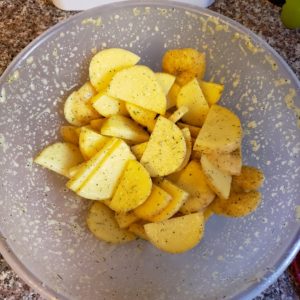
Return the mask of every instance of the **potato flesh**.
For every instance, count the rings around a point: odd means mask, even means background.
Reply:
[[[170,90],[174,83],[176,78],[172,75],[167,73],[159,72],[157,73],[155,73],[156,78],[161,87],[163,92],[165,96],[167,96]]]
[[[240,121],[238,117],[234,113],[227,109],[218,105],[212,105],[209,111],[205,121],[195,142],[193,149],[197,151],[209,153],[213,152],[224,153],[229,153],[234,151],[241,146],[242,133],[242,129]]]
[[[145,220],[151,220],[151,216],[152,217],[160,213],[170,202],[172,198],[170,194],[169,194],[157,185],[153,184],[151,193],[147,200],[141,205],[134,210],[134,213],[139,217]]]
[[[148,144],[148,142],[143,142],[145,143],[142,143],[135,145],[131,147],[131,150],[136,157],[138,161],[139,160],[140,160]]]
[[[35,158],[34,162],[44,167],[64,176],[69,177],[69,169],[83,162],[83,158],[79,149],[76,145],[69,143],[55,143],[42,150],[40,154]]]
[[[173,122],[175,123],[179,121],[186,113],[188,113],[189,110],[188,107],[184,106],[182,106],[178,108],[168,119]]]
[[[133,212],[130,212],[126,213],[117,213],[115,214],[115,218],[120,228],[127,228],[132,224],[138,221],[139,219]]]
[[[166,108],[166,98],[163,92],[161,87],[157,81],[155,74],[152,70],[145,66],[140,65],[138,66],[134,66],[121,71],[116,74],[111,81],[107,91],[108,95],[119,99],[139,106],[154,112],[161,114],[165,114]]]
[[[142,164],[135,160],[129,160],[121,177],[116,190],[113,195],[113,197],[110,204],[110,208],[119,213],[125,213],[137,207],[146,201],[151,192],[152,186],[152,181],[149,174]]]
[[[188,128],[181,129],[182,132],[186,143],[186,153],[185,158],[181,165],[176,171],[177,172],[185,168],[188,163],[189,162],[192,150],[192,140],[190,132]]]
[[[87,218],[87,225],[90,230],[97,238],[110,243],[115,243],[115,244],[128,242],[135,239],[135,235],[131,233],[124,229],[121,229],[116,221],[114,216],[114,212],[102,203],[98,202],[94,202],[89,211]]]
[[[186,152],[186,143],[183,135],[181,131],[175,124],[164,117],[160,116],[157,120],[155,127],[150,137],[148,144],[144,153],[141,159],[141,162],[150,173],[151,177],[164,176],[172,173],[181,166],[185,158]]]
[[[182,129],[184,128],[188,128],[191,134],[192,138],[196,138],[197,137],[199,133],[201,128],[199,127],[184,123],[180,122],[177,122],[177,126]]]
[[[75,145],[78,145],[79,143],[79,136],[75,129],[78,127],[72,126],[61,126],[60,131],[60,133],[65,143],[66,142],[71,143]]]
[[[147,236],[152,244],[161,250],[171,253],[181,253],[189,250],[196,246],[200,241],[204,233],[204,219],[202,213],[196,213],[188,215],[174,218],[160,222],[156,223],[149,223],[144,225],[145,231]]]
[[[108,85],[115,74],[122,69],[130,67],[136,64],[140,59],[137,55],[131,52],[124,49],[116,48],[109,48],[111,49],[106,49],[99,52],[92,58],[89,68],[89,74],[91,82],[95,89],[99,92],[104,90]]]
[[[145,240],[148,240],[148,238],[145,232],[144,225],[143,225],[139,223],[134,223],[129,226],[128,231],[132,232],[134,234],[138,237]]]
[[[188,112],[182,116],[182,120],[187,123],[196,126],[202,126],[205,120],[207,114],[209,110],[209,107],[201,90],[197,80],[193,78],[193,80],[189,82],[181,88],[177,97],[177,107],[179,108],[185,105],[188,109]]]
[[[224,85],[211,82],[207,82],[205,81],[199,80],[199,84],[202,91],[206,100],[210,106],[217,103],[220,99],[222,95],[222,93],[224,89]]]

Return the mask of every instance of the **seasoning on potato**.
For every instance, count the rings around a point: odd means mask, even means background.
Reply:
[[[35,159],[36,163],[68,178],[66,185],[79,196],[92,200],[87,219],[88,228],[94,236],[103,241],[116,244],[128,242],[138,238],[148,241],[159,249],[173,254],[185,252],[197,246],[203,237],[205,224],[213,215],[221,215],[227,217],[243,217],[255,211],[261,202],[261,195],[259,191],[264,179],[263,171],[252,167],[242,166],[242,125],[238,116],[218,103],[222,98],[224,85],[203,80],[206,67],[205,54],[191,48],[168,50],[163,57],[162,64],[163,72],[154,73],[148,66],[138,65],[140,57],[128,50],[113,48],[100,51],[92,58],[89,68],[89,80],[78,89],[70,94],[65,102],[64,113],[68,125],[63,125],[60,130],[63,141],[47,146]]]

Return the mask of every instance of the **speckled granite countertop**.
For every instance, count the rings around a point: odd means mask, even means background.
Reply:
[[[31,41],[51,26],[62,20],[63,20],[76,13],[73,12],[63,12],[56,8],[48,0],[0,0],[0,76],[16,55]],[[300,79],[300,30],[289,30],[284,28],[280,21],[279,16],[280,8],[272,4],[266,0],[254,0],[250,1],[242,0],[218,0],[210,8],[239,22],[247,27],[265,39],[271,46],[275,48],[288,63]],[[22,299],[24,300],[43,299],[26,285],[10,268],[0,254],[0,300],[13,300]],[[294,285],[292,278],[287,270],[281,277],[260,296],[255,299],[286,300],[299,299],[300,290]]]

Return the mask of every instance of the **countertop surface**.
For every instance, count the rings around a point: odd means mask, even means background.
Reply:
[[[0,0],[0,76],[12,60],[26,45],[43,32],[53,25],[67,18],[76,12],[65,12],[55,8],[48,0]],[[284,27],[280,20],[280,8],[266,0],[254,0],[250,1],[242,0],[218,0],[209,8],[239,22],[250,29],[263,38],[284,58],[300,79],[300,30],[289,30]],[[11,269],[0,255],[0,299],[10,300],[21,299],[26,300],[43,299],[23,282]],[[279,277],[279,279],[262,294],[256,298],[256,300],[263,299],[286,300],[299,299],[299,290],[294,283],[288,270]]]

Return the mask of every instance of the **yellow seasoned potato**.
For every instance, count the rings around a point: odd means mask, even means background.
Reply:
[[[125,68],[131,67],[137,63],[141,59],[137,55],[127,50],[118,48],[109,48],[111,49],[106,49],[99,52],[93,57],[90,63],[89,70],[89,74],[91,82],[95,89],[99,92],[104,90],[109,84],[114,75],[119,71]]]
[[[188,111],[182,118],[183,121],[191,125],[198,126],[202,126],[208,113],[209,107],[206,101],[198,83],[197,79],[193,79],[193,80],[189,82],[181,88],[177,97],[177,107],[179,108],[185,105],[188,109]]]
[[[179,74],[176,78],[176,81],[175,82],[181,86],[181,87],[187,84],[188,83],[192,80],[196,78],[194,74],[188,71],[187,72],[183,72]]]
[[[83,162],[83,158],[78,147],[76,145],[69,143],[63,143],[59,142],[51,145],[42,150],[40,154],[34,159],[34,162],[44,167],[64,176],[69,177],[69,169]]]
[[[201,154],[201,166],[207,182],[210,187],[217,195],[219,197],[223,199],[228,199],[230,192],[231,186],[232,176],[224,172],[219,169],[212,163],[210,161],[205,154]]]
[[[174,111],[168,119],[173,122],[175,123],[179,121],[186,113],[188,113],[189,110],[188,107],[184,106],[179,107],[176,111]]]
[[[155,124],[155,118],[157,114],[155,112],[151,111],[130,103],[126,103],[126,108],[129,113],[130,117],[139,124],[146,127],[151,132],[153,131]]]
[[[68,171],[68,176],[66,177],[70,178],[74,177],[77,172],[79,172],[80,169],[84,167],[85,163],[84,161],[83,163],[81,163],[75,166],[70,168]]]
[[[184,48],[180,49],[174,49],[166,51],[163,57],[162,62],[162,67],[165,72],[172,74],[176,76],[184,72],[187,72],[200,79],[202,79],[204,75],[206,66],[205,58],[205,54],[199,52],[195,49],[191,48]]]
[[[170,203],[172,196],[169,194],[157,185],[153,184],[151,193],[147,200],[142,204],[136,208],[135,207],[134,213],[140,218],[146,220],[151,220],[151,216],[152,217],[158,214]]]
[[[157,79],[158,82],[162,88],[164,95],[167,96],[176,79],[175,76],[172,75],[167,73],[159,72],[157,73],[155,73],[155,75]]]
[[[150,173],[151,177],[164,176],[168,175],[177,170],[182,164],[185,158],[186,154],[186,144],[185,139],[181,131],[174,123],[163,117],[159,116],[156,123],[155,127],[150,137],[148,144],[144,153],[141,159],[141,162]]]
[[[243,191],[245,192],[258,190],[261,186],[263,183],[264,179],[264,175],[262,171],[254,167],[246,166],[242,166],[241,173],[237,176],[233,176],[232,181],[232,190],[238,192]]]
[[[227,216],[228,217],[243,217],[248,215],[257,209],[261,201],[261,196],[259,192],[255,191],[251,191],[249,192],[243,192],[237,193],[233,192],[228,199],[224,200],[225,199],[216,199],[211,207],[214,213]]]
[[[169,219],[170,218],[176,214],[187,199],[189,194],[168,180],[165,179],[157,183],[159,187],[166,191],[167,193],[171,195],[172,198],[167,206],[158,214],[153,216],[154,217],[149,218],[149,221],[154,222],[158,222]]]
[[[195,213],[192,214],[174,218],[157,223],[149,223],[144,225],[145,231],[147,236],[152,244],[158,248],[164,251],[171,253],[181,253],[189,250],[196,246],[200,241],[203,236],[204,232],[204,219],[202,213]]]
[[[213,152],[224,153],[228,153],[232,152],[237,149],[241,146],[242,134],[242,130],[241,123],[239,119],[234,113],[227,109],[221,106],[217,105],[212,105],[210,109],[206,119],[195,142],[193,149],[197,151],[209,153]]]
[[[190,132],[188,128],[183,128],[185,129],[181,129],[182,132],[186,142],[186,155],[184,160],[181,165],[176,171],[177,172],[178,172],[184,168],[185,168],[189,161],[191,156],[192,148],[192,140]]]
[[[90,121],[90,125],[91,129],[96,130],[94,131],[100,132],[100,130],[105,120],[105,118],[100,118],[98,119],[97,119]]]
[[[129,226],[128,231],[132,232],[134,234],[138,237],[145,240],[148,240],[148,238],[145,232],[144,225],[139,223],[134,223]]]
[[[100,151],[87,162],[85,168],[81,169],[72,179],[68,181],[67,186],[68,187],[84,198],[94,200],[104,200],[112,197],[117,187],[128,160],[135,160],[135,156],[131,153],[130,149],[126,143],[119,139],[111,139]]]
[[[175,107],[177,102],[177,97],[181,88],[181,86],[175,82],[172,86],[168,94],[167,95],[167,109],[169,109]]]
[[[205,81],[199,80],[199,84],[202,91],[206,100],[210,106],[217,103],[220,99],[222,95],[222,93],[224,89],[224,85],[211,82],[207,82]]]
[[[119,115],[113,115],[104,122],[101,128],[101,134],[108,136],[116,137],[124,139],[132,142],[136,144],[146,142],[149,138],[149,134],[140,126],[132,120],[126,117]]]
[[[207,222],[210,217],[213,216],[214,213],[210,206],[208,206],[208,207],[204,209],[203,214],[205,222]]]
[[[138,65],[123,70],[117,73],[113,78],[108,88],[107,93],[108,95],[119,99],[139,106],[154,112],[164,115],[166,111],[166,97],[164,94],[162,89],[157,80],[154,72],[146,66]]]
[[[115,218],[120,228],[127,228],[132,224],[138,221],[139,219],[133,212],[130,212],[126,213],[117,213],[115,214]]]
[[[139,160],[140,160],[148,144],[148,142],[143,142],[145,143],[142,143],[135,145],[131,147],[131,150],[136,157],[138,161]]]
[[[99,239],[106,242],[118,244],[116,243],[123,243],[131,241],[136,238],[134,234],[124,229],[120,228],[114,216],[114,212],[107,207],[107,206],[102,203],[98,202],[94,202],[89,211],[87,218],[87,224],[90,231]]]
[[[238,175],[241,173],[242,163],[242,157],[241,150],[239,147],[238,149],[230,153],[207,153],[206,155],[209,160],[217,167],[222,171],[231,175]]]
[[[82,126],[79,138],[79,147],[82,154],[86,161],[92,157],[98,152],[101,150],[104,145],[108,142],[110,138],[102,135],[88,128]]]
[[[152,189],[152,181],[149,174],[142,164],[135,160],[129,160],[126,165],[115,192],[110,203],[110,208],[119,213],[125,213],[129,211],[134,209],[146,201],[150,194]]]
[[[109,96],[104,93],[106,92],[101,92],[97,94],[90,100],[95,110],[101,115],[105,117],[109,117],[117,114],[127,116],[128,114],[127,110],[125,106],[125,102],[119,100]]]
[[[188,128],[191,134],[192,139],[197,137],[199,133],[201,128],[196,126],[190,125],[185,123],[179,122],[177,122],[177,126],[182,129],[184,128]]]
[[[65,143],[66,142],[71,143],[77,145],[79,144],[79,136],[76,130],[78,128],[74,126],[70,126],[66,125],[68,126],[61,126],[60,131],[60,133]]]
[[[191,156],[191,160],[195,160],[199,161],[201,158],[201,152],[193,150],[192,151]]]
[[[67,121],[71,124],[77,126],[81,126],[89,124],[91,120],[99,118],[99,114],[92,106],[89,100],[95,93],[95,91],[89,82],[85,83],[78,91],[71,93],[65,102],[64,107],[64,115]]]
[[[182,213],[186,214],[201,211],[206,207],[214,200],[215,194],[207,184],[205,175],[203,171],[199,162],[192,160],[181,172],[175,173],[168,177],[172,181],[181,188],[189,193],[189,197],[183,205],[180,210]]]

